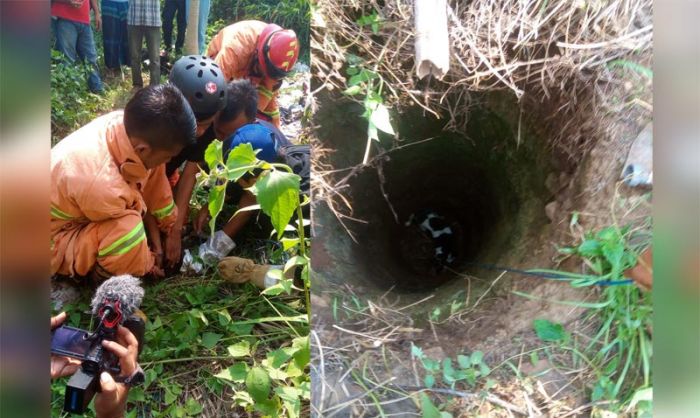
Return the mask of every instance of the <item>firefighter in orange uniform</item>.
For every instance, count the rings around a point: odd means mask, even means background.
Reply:
[[[259,95],[258,106],[259,117],[272,122],[277,128],[280,124],[280,117],[276,99],[283,78],[287,76],[296,62],[299,54],[299,43],[294,30],[286,30],[275,24],[269,24],[259,21],[249,20],[235,23],[222,29],[211,41],[208,47],[207,53],[221,68],[227,81],[243,78],[248,79],[256,86]]]
[[[122,111],[116,111],[97,118],[62,140],[51,151],[51,274],[74,277],[89,276],[98,281],[120,274],[142,276],[149,273],[163,275],[159,266],[163,251],[158,230],[169,231],[176,218],[177,212],[168,180],[165,175],[165,163],[187,145],[194,143],[196,126],[195,117],[187,101],[175,86],[159,85],[139,90]]]

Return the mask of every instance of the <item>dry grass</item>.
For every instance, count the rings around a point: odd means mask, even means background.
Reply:
[[[451,68],[444,80],[419,81],[414,75],[413,10],[411,1],[389,0],[380,5],[374,1],[345,0],[319,3],[312,22],[313,30],[312,44],[314,73],[320,89],[337,90],[346,88],[343,67],[349,53],[362,57],[368,68],[375,69],[387,83],[387,93],[395,104],[416,104],[433,114],[448,118],[447,129],[461,131],[468,120],[469,107],[473,104],[473,91],[510,90],[525,107],[535,105],[539,112],[525,112],[527,117],[536,117],[550,133],[551,143],[572,157],[577,157],[588,147],[597,127],[591,123],[606,100],[604,84],[614,82],[607,65],[611,61],[649,55],[652,43],[652,0],[585,1],[505,0],[449,1],[448,17],[451,51]],[[356,19],[376,11],[382,21],[378,34],[359,26]]]

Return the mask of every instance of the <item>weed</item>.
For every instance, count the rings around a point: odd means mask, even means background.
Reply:
[[[362,164],[366,164],[369,159],[370,148],[372,140],[379,141],[378,132],[382,131],[390,135],[395,135],[391,122],[388,109],[384,103],[382,95],[382,91],[384,84],[383,80],[376,71],[365,68],[360,58],[351,54],[347,58],[348,65],[346,72],[349,77],[347,84],[347,89],[342,93],[348,96],[354,96],[359,95],[363,96],[362,103],[364,107],[365,111],[362,116],[368,120],[367,144]]]
[[[607,408],[615,412],[636,408],[638,416],[645,416],[651,413],[651,367],[652,347],[651,343],[652,307],[650,293],[644,293],[635,286],[626,282],[622,273],[636,264],[638,255],[649,243],[649,236],[642,237],[629,227],[618,228],[614,224],[595,233],[587,232],[582,242],[576,246],[559,249],[563,255],[580,257],[590,273],[582,274],[554,271],[570,280],[573,286],[589,286],[604,282],[600,303],[593,304],[566,302],[574,306],[590,308],[587,319],[599,324],[594,335],[583,348],[572,346],[570,336],[561,325],[544,320],[536,320],[533,325],[538,337],[543,341],[557,343],[561,349],[571,351],[576,359],[581,360],[592,369],[596,380],[591,390],[591,401],[610,401]]]

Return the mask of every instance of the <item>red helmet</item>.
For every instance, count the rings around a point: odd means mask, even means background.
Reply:
[[[257,52],[258,62],[264,74],[273,79],[279,79],[283,78],[289,73],[296,62],[299,54],[299,43],[296,34],[293,30],[285,29],[275,24],[268,24],[264,29],[258,38]]]

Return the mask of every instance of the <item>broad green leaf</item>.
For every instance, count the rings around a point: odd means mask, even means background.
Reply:
[[[427,374],[424,379],[425,386],[429,388],[431,388],[433,387],[435,383],[435,379],[434,375],[430,374]]]
[[[221,310],[217,311],[219,323],[221,326],[225,326],[229,324],[230,323],[232,319],[227,309],[219,309]]]
[[[267,358],[263,361],[263,365],[265,365],[274,368],[279,368],[288,360],[293,356],[283,349],[277,349],[267,354]]]
[[[293,348],[298,349],[293,355],[295,363],[302,369],[308,365],[310,361],[310,348],[308,335],[304,337],[298,337],[293,340]]]
[[[446,384],[452,385],[455,381],[455,371],[452,366],[452,361],[449,357],[442,360],[443,378]]]
[[[288,273],[293,267],[298,266],[305,266],[307,265],[309,261],[306,257],[300,256],[295,256],[291,258],[285,263],[284,269],[284,273]]]
[[[253,149],[251,143],[242,143],[231,150],[227,158],[226,164],[227,170],[227,177],[229,181],[236,181],[254,166],[257,162],[256,153]]]
[[[439,410],[433,403],[429,397],[425,392],[421,392],[420,397],[420,401],[422,413],[422,418],[441,418],[442,416]]]
[[[261,403],[267,400],[269,396],[271,388],[271,380],[266,370],[261,367],[253,367],[249,371],[245,380],[246,387],[248,392],[255,401]]]
[[[223,335],[221,334],[207,332],[203,334],[202,339],[202,345],[207,348],[209,349],[213,349],[219,341]]]
[[[185,407],[185,411],[187,414],[187,416],[194,416],[199,415],[202,411],[203,409],[201,404],[195,400],[191,398],[189,398],[186,402]]]
[[[458,363],[461,368],[469,368],[471,365],[471,360],[469,356],[462,355],[458,355],[457,358]]]
[[[480,370],[482,378],[483,377],[489,375],[491,371],[490,367],[484,362],[483,361],[480,365]]]
[[[392,135],[396,134],[395,133],[392,126],[390,121],[390,117],[388,109],[383,103],[379,103],[373,111],[370,118],[370,122],[378,129],[388,134]]]
[[[274,170],[262,176],[256,183],[256,188],[258,192],[257,199],[264,213],[270,216],[272,224],[277,232],[277,238],[280,239],[285,228],[295,211],[299,203],[299,199],[300,177],[295,174]]]
[[[283,250],[286,251],[299,245],[301,239],[297,238],[283,238],[279,241],[281,242],[283,246]]]
[[[218,215],[223,207],[226,191],[226,184],[225,184],[212,187],[209,192],[209,200],[208,207],[211,218],[209,224],[210,229],[212,236],[215,231],[215,225],[216,219]]]
[[[600,243],[596,240],[590,239],[584,241],[579,245],[578,250],[579,254],[584,257],[594,257],[600,254]]]
[[[482,362],[483,358],[483,352],[477,350],[472,353],[470,358],[471,360],[472,365],[477,365]]]
[[[440,370],[440,363],[436,360],[434,360],[429,358],[425,358],[422,360],[423,364],[423,365],[426,370],[436,372]]]
[[[247,364],[243,362],[239,362],[234,364],[230,367],[221,371],[215,377],[231,381],[238,383],[243,383],[248,373],[249,368]]]
[[[227,349],[229,353],[232,357],[242,357],[250,355],[250,344],[246,339],[236,344],[229,346]]]
[[[541,319],[537,319],[533,321],[534,329],[538,337],[543,341],[550,341],[555,342],[564,340],[566,335],[564,328],[561,324],[551,322],[547,320]]]
[[[209,145],[205,151],[204,157],[205,161],[211,170],[219,164],[223,164],[222,146],[222,142],[218,140],[213,140]]]

